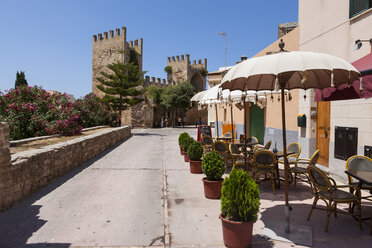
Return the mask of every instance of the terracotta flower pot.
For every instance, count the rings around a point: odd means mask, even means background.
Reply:
[[[194,174],[201,174],[202,172],[202,161],[194,161],[190,160],[190,172]]]
[[[179,149],[180,147],[180,154],[183,155],[184,155],[184,151],[182,147],[180,145]]]
[[[222,225],[223,237],[224,243],[226,247],[237,248],[242,248],[251,247],[252,237],[253,226],[253,222],[236,222],[228,220],[222,217],[221,213],[219,217],[221,219]]]
[[[184,160],[185,162],[189,162],[190,160],[188,156],[187,152],[184,152]]]
[[[209,199],[220,199],[221,197],[221,192],[222,184],[224,179],[223,178],[219,178],[221,179],[217,181],[211,181],[207,180],[207,177],[206,177],[202,179],[202,180],[204,184],[204,189],[205,197]]]

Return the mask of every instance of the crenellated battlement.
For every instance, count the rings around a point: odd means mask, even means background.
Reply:
[[[141,37],[139,40],[129,41],[129,47],[142,47],[143,45],[143,40]]]
[[[155,86],[160,88],[164,88],[168,86],[170,84],[168,84],[166,79],[157,78],[148,76],[145,76],[144,80],[144,84],[143,84],[145,88],[152,86]]]
[[[185,61],[189,63],[190,62],[190,58],[189,54],[185,54],[187,55],[180,55],[169,57],[167,59],[168,64],[172,62],[185,62]]]
[[[115,34],[113,30],[111,30],[108,32],[100,33],[97,35],[93,35],[93,42],[99,42],[115,38],[120,37],[118,36],[123,37],[123,40],[126,41],[126,27],[122,27],[121,30],[118,28],[117,27]]]

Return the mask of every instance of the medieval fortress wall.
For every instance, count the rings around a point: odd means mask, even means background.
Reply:
[[[126,27],[122,27],[121,29],[111,30],[102,34],[93,35],[92,75],[92,92],[98,96],[103,98],[104,94],[95,86],[100,83],[96,78],[101,76],[100,71],[110,72],[106,67],[107,65],[118,61],[125,64],[129,62],[130,56],[130,49],[134,48],[138,54],[137,60],[140,70],[143,70],[143,38],[136,40],[127,42],[127,38]],[[198,92],[206,89],[206,77],[201,74],[202,69],[207,69],[207,59],[201,60],[190,62],[190,54],[168,57],[167,65],[172,67],[172,73],[168,73],[167,80],[149,76],[145,76],[143,86],[146,88],[150,86],[155,86],[163,89],[169,85],[174,85],[188,81],[193,85]],[[134,127],[152,127],[154,119],[154,109],[144,103],[140,103],[125,111],[122,118],[122,124]]]

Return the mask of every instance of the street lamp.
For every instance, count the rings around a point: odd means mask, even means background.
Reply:
[[[371,45],[372,47],[372,38],[368,40],[361,40],[359,39],[355,41],[355,50],[359,50],[362,46],[362,43],[365,42],[369,42]]]

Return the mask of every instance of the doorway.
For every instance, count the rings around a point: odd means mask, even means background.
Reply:
[[[249,128],[250,132],[249,133],[250,136],[255,136],[258,140],[259,143],[262,144],[264,143],[264,109],[262,109],[259,107],[255,105],[251,105],[250,108],[250,115],[249,124],[250,122]]]
[[[330,130],[330,102],[320,101],[322,102],[317,102],[317,142],[316,140],[317,145],[317,149],[319,149],[319,155],[318,162],[316,163],[326,166],[330,165],[329,164],[329,152]]]

